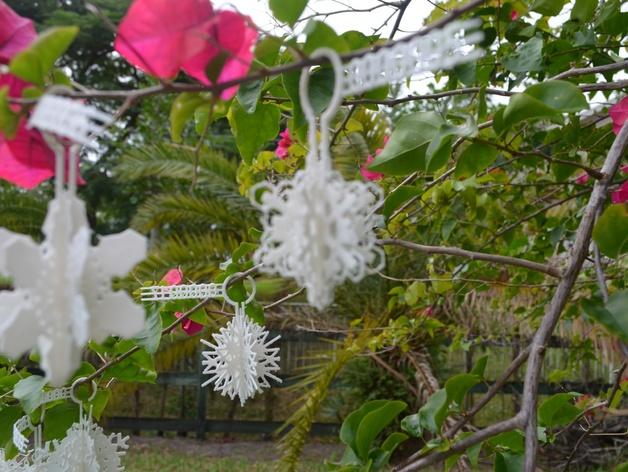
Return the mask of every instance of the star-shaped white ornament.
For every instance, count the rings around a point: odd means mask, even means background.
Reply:
[[[238,306],[233,319],[217,333],[213,334],[215,345],[201,338],[201,342],[208,346],[209,350],[203,352],[202,364],[205,368],[203,373],[212,376],[202,384],[203,387],[214,382],[214,390],[233,399],[238,396],[242,405],[264,387],[270,387],[269,378],[282,382],[272,372],[279,370],[279,348],[269,348],[270,344],[274,343],[279,337],[267,342],[268,331],[248,318],[242,306]]]
[[[144,325],[144,310],[123,291],[114,292],[111,287],[111,277],[124,276],[146,255],[146,238],[132,230],[101,238],[97,247],[90,244],[91,233],[87,221],[84,203],[70,192],[62,191],[50,202],[43,228],[45,240],[39,245],[29,237],[4,230],[0,231],[0,273],[12,278],[14,291],[0,293],[0,353],[15,358],[34,348],[40,353],[42,369],[53,386],[63,385],[80,364],[81,350],[90,338],[100,343],[109,335],[131,337],[139,333]]]

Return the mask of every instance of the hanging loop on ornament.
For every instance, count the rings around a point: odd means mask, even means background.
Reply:
[[[245,274],[241,272],[236,272],[225,279],[222,285],[223,298],[226,302],[235,307],[244,306],[248,305],[254,299],[256,292],[256,286],[255,281],[249,274],[245,278],[251,285],[251,292],[247,299],[242,302],[238,302],[229,297],[228,292],[228,288],[231,281],[234,277],[241,276]]]
[[[82,405],[83,401],[79,399],[76,395],[76,391],[79,386],[87,381],[87,376],[78,378],[71,384],[70,397],[72,401],[79,405]],[[95,398],[97,391],[97,385],[95,381],[91,379],[91,393],[89,397],[84,401],[91,402]]]
[[[342,102],[343,98],[344,69],[339,55],[333,50],[329,48],[319,48],[312,53],[311,58],[323,57],[328,59],[334,71],[334,82],[333,93],[329,103],[326,108],[321,114],[320,121],[321,142],[320,149],[327,149],[329,146],[329,133],[330,123],[336,114]],[[308,134],[309,138],[309,143],[312,148],[316,147],[316,116],[309,95],[310,70],[306,67],[301,73],[299,85],[299,91],[301,106],[309,126]]]

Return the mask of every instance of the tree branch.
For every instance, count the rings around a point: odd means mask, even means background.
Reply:
[[[454,247],[436,246],[429,246],[403,240],[393,239],[383,239],[378,242],[382,245],[392,245],[406,248],[411,250],[429,254],[439,254],[465,258],[490,262],[498,264],[520,267],[544,273],[554,277],[560,277],[560,272],[556,269],[548,265],[508,256],[504,256],[480,252],[472,251]]]
[[[602,168],[603,178],[595,183],[593,190],[577,231],[569,265],[560,281],[555,293],[536,333],[531,344],[529,357],[525,376],[522,411],[527,419],[526,424],[526,436],[525,443],[526,447],[524,472],[535,472],[537,451],[537,424],[536,409],[540,374],[544,357],[545,349],[552,333],[568,300],[585,258],[588,251],[596,215],[606,200],[609,187],[625,152],[628,147],[628,121],[621,129],[610,150]]]
[[[558,80],[567,78],[572,77],[598,73],[617,71],[628,69],[628,60],[621,61],[622,62],[593,67],[577,68],[573,68],[553,76],[550,80]]]

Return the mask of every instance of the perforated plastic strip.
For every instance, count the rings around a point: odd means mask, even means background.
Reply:
[[[201,299],[222,297],[224,293],[222,284],[208,283],[210,284],[191,284],[187,285],[157,286],[141,287],[140,292],[142,301],[163,301],[179,299]]]

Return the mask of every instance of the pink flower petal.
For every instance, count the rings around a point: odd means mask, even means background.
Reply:
[[[204,31],[206,25],[213,15],[212,3],[208,0],[178,0],[174,2],[167,0],[135,0],[132,4],[119,27],[114,47],[125,59],[140,69],[152,75],[165,79],[175,77],[182,66],[186,61],[203,51],[207,43]]]
[[[384,176],[384,174],[368,170],[368,166],[374,159],[373,155],[369,155],[364,165],[360,166],[360,172],[364,179],[371,181],[376,181],[381,180]]]
[[[0,1],[0,63],[7,63],[18,53],[23,50],[31,44],[37,36],[33,23],[30,19],[24,18],[18,15],[1,0]]]
[[[624,203],[628,201],[628,181],[625,181],[619,189],[611,194],[611,200],[613,204],[619,204]]]
[[[0,178],[27,189],[31,189],[53,176],[55,171],[55,156],[52,150],[47,145],[39,131],[27,128],[25,122],[21,121],[15,137],[10,140],[0,139]],[[86,183],[77,172],[77,182],[81,185]],[[66,160],[66,175],[68,174]]]
[[[8,96],[11,98],[21,98],[23,90],[31,85],[27,82],[11,74],[0,74],[0,89],[8,86]],[[11,104],[10,106],[12,110],[17,113],[21,110],[21,106],[16,104]]]
[[[190,336],[196,335],[203,330],[204,326],[188,318],[187,318],[180,325],[183,331]],[[183,312],[175,312],[175,316],[179,319],[183,317]]]
[[[217,80],[217,84],[242,77],[248,72],[253,56],[253,46],[257,38],[257,30],[249,25],[253,24],[250,19],[232,11],[222,11],[217,13],[212,21],[205,24],[203,37],[206,42],[204,48],[192,57],[184,61],[182,69],[189,75],[207,85],[211,83],[206,74],[207,67],[223,54],[228,54]],[[225,90],[221,94],[221,99],[228,99],[233,97],[239,88],[235,86]]]
[[[575,183],[582,185],[586,184],[589,180],[589,176],[586,172],[581,174],[575,179]]]
[[[180,285],[183,280],[183,275],[182,271],[178,268],[174,268],[169,270],[161,280],[164,281],[169,285]]]
[[[628,118],[628,96],[622,99],[621,101],[614,105],[609,109],[609,114],[613,123],[613,133],[618,134],[623,125]]]

